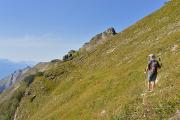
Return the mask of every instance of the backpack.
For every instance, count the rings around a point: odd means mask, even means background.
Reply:
[[[153,73],[157,73],[157,69],[161,67],[160,66],[158,62],[159,61],[153,60],[151,60],[148,65],[148,70],[152,72]]]

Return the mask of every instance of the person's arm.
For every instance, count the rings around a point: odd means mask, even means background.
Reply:
[[[147,72],[149,68],[150,62],[148,62],[148,64],[146,68],[145,69],[144,73],[146,73]]]
[[[157,60],[158,67],[157,65],[158,70],[159,69],[161,69],[161,66]]]
[[[145,74],[148,70],[148,66],[147,66],[144,71]]]

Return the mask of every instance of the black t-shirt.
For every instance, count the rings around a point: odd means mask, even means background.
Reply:
[[[150,60],[148,63],[148,71],[155,73],[157,73],[157,69],[160,68],[161,68],[161,67],[158,61],[156,60]]]

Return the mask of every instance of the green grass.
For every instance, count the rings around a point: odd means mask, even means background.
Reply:
[[[0,109],[1,113],[0,111],[0,119],[3,120],[12,120],[15,113],[17,107],[20,101],[24,94],[25,90],[27,87],[26,83],[23,82],[20,87],[17,88],[11,96],[4,101],[2,101],[4,102],[0,101],[0,107],[1,105]],[[3,96],[1,97],[5,97],[7,96]],[[8,91],[7,93],[9,93]]]
[[[155,120],[167,119],[175,114],[176,110],[180,109],[179,103],[180,99],[179,93],[180,91],[180,86],[179,81],[180,77],[179,73],[180,69],[180,38],[180,3],[178,0],[174,0],[171,2],[167,3],[164,7],[152,14],[146,17],[127,29],[116,35],[104,44],[99,46],[94,51],[88,52],[82,51],[72,60],[64,62],[49,63],[51,64],[48,69],[42,74],[38,74],[35,79],[26,90],[30,92],[31,94],[22,98],[17,111],[17,120],[98,120]],[[147,63],[147,54],[154,53],[160,57],[163,64],[163,66],[159,74],[160,78],[155,91],[151,94],[150,92],[144,97],[140,95],[146,90],[145,83],[144,69]],[[174,52],[172,50],[173,45],[179,45]],[[31,101],[33,95],[37,95],[35,99]],[[142,104],[144,100],[146,104]]]

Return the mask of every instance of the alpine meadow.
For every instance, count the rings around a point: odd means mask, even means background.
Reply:
[[[142,19],[131,26],[120,32],[116,32],[114,28],[110,28],[92,38],[89,42],[84,44],[79,50],[71,50],[64,56],[62,60],[56,59],[49,62],[42,62],[29,69],[27,72],[20,76],[15,84],[10,88],[4,91],[0,96],[0,120],[176,120],[180,119],[180,46],[180,0],[171,0],[158,10]],[[158,73],[156,89],[152,92],[147,92],[147,75],[143,73],[147,63],[148,54],[155,53],[162,67],[161,68]]]

